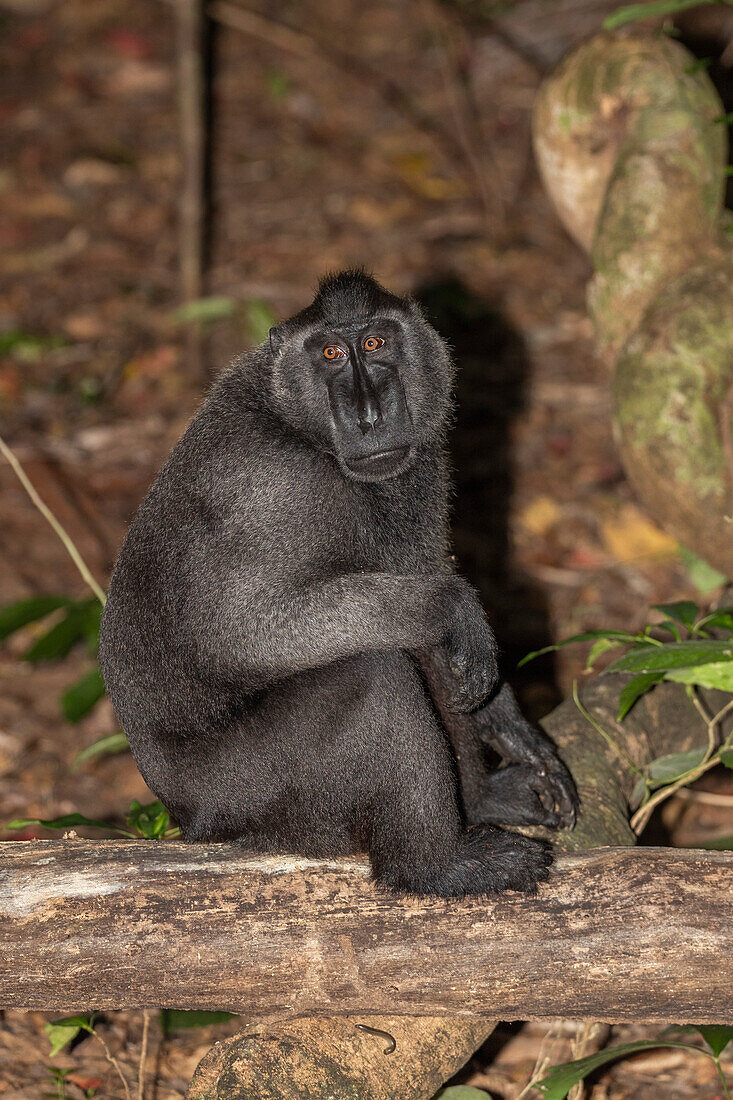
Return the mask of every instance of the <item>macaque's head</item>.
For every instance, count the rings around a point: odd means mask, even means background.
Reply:
[[[442,437],[451,407],[453,369],[445,344],[412,301],[393,296],[362,271],[348,271],[323,279],[313,304],[270,331],[273,395],[278,414],[313,443],[334,456],[346,477],[362,481],[380,481],[402,473],[412,462],[419,445]]]

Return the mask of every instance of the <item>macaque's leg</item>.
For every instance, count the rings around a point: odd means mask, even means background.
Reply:
[[[368,847],[376,880],[395,889],[444,896],[493,893],[508,889],[534,891],[537,882],[545,878],[551,859],[547,845],[485,824],[466,832],[461,820],[454,765],[445,734],[426,695],[424,682],[406,656],[400,674],[393,684],[382,682],[383,698],[396,699],[396,707],[385,717],[388,725],[376,733],[373,758],[375,798],[369,811],[372,821]],[[384,659],[393,665],[394,655],[387,655]]]

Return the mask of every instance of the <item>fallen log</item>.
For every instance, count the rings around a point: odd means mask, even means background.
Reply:
[[[64,840],[8,843],[0,847],[0,1006],[68,1010],[168,1007],[229,1010],[253,1019],[356,1014],[463,1015],[526,1019],[572,1015],[615,1021],[681,1019],[687,1022],[718,1022],[733,1016],[733,853],[611,848],[563,856],[535,897],[518,894],[458,901],[394,896],[373,886],[365,860],[322,861],[246,855],[232,845]]]

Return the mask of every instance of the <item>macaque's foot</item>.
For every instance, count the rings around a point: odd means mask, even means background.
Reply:
[[[530,788],[547,814],[557,814],[557,827],[572,827],[576,821],[579,799],[573,779],[551,740],[541,731],[528,722],[520,712],[510,688],[505,683],[494,698],[473,716],[476,731],[480,739],[495,749],[508,764],[521,765],[526,769],[523,773]]]
[[[395,889],[417,894],[450,897],[497,894],[508,890],[535,893],[539,882],[547,879],[553,858],[550,846],[544,842],[535,840],[488,825],[481,825],[469,830],[463,837],[461,846],[452,863],[441,869],[412,869],[407,878],[404,874],[394,877],[388,873],[380,875],[380,881]]]
[[[579,799],[573,779],[569,771],[558,755],[550,741],[543,741],[523,756],[522,767],[528,786],[548,816],[556,815],[555,825],[548,820],[540,823],[556,828],[571,828],[575,825],[579,803]]]
[[[545,776],[540,776],[532,765],[509,765],[493,773],[483,782],[480,802],[470,810],[470,823],[488,823],[500,825],[527,826],[542,826],[555,829],[572,824],[574,820],[574,805],[571,800],[571,795],[563,788],[550,788],[545,785]],[[558,796],[567,797],[567,817],[560,811]]]

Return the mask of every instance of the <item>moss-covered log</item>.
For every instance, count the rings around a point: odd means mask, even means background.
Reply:
[[[601,348],[614,364],[615,423],[625,468],[650,513],[683,543],[728,575],[733,577],[733,447],[733,265],[719,229],[727,154],[723,107],[709,78],[685,49],[665,36],[600,35],[573,52],[543,86],[537,101],[534,123],[535,147],[545,184],[568,231],[590,253],[595,272],[589,287],[589,303]]]

